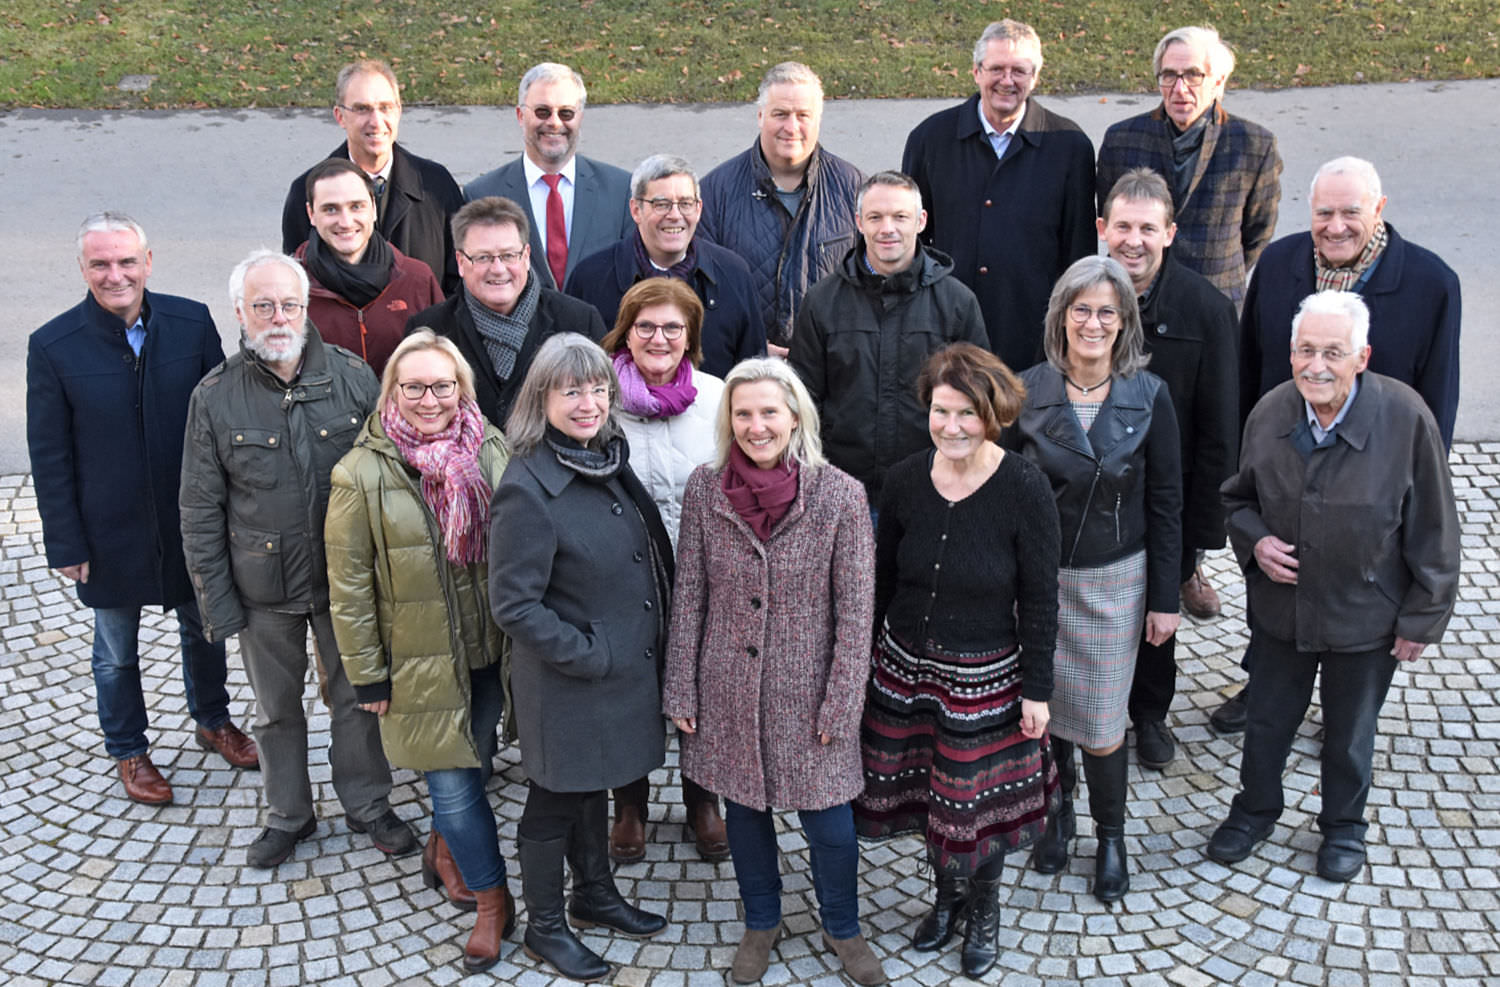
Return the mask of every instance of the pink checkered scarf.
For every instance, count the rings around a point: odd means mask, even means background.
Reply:
[[[484,420],[476,403],[468,398],[460,398],[458,413],[448,427],[436,435],[424,436],[402,416],[393,395],[381,409],[381,424],[404,460],[420,472],[422,497],[437,517],[448,560],[458,566],[484,561],[487,555],[491,487],[479,468],[478,455],[484,436]]]

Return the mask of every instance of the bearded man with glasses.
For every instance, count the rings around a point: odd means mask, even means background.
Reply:
[[[632,175],[629,210],[636,231],[582,260],[567,279],[566,292],[595,306],[607,326],[615,323],[623,296],[635,283],[650,277],[672,277],[685,281],[696,293],[704,308],[701,332],[702,371],[722,378],[740,360],[766,355],[765,326],[756,285],[748,265],[736,253],[696,235],[704,207],[697,176],[685,159],[660,153],[644,159]]]
[[[463,189],[466,202],[490,196],[504,197],[522,205],[529,227],[528,241],[540,286],[560,291],[581,260],[629,235],[632,225],[628,205],[631,177],[623,169],[576,153],[586,102],[586,90],[580,74],[564,64],[545,62],[532,67],[521,77],[515,115],[526,147],[522,156],[473,180]]]
[[[1175,29],[1160,39],[1153,57],[1153,72],[1163,99],[1157,108],[1110,126],[1100,147],[1097,169],[1097,197],[1101,211],[1116,182],[1130,169],[1146,166],[1164,177],[1172,191],[1177,230],[1172,253],[1177,262],[1207,278],[1239,307],[1244,300],[1247,275],[1274,234],[1279,204],[1282,164],[1274,136],[1264,127],[1226,112],[1221,105],[1225,87],[1236,61],[1233,54],[1214,29],[1194,26]]]

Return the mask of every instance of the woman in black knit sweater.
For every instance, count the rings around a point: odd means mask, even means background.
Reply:
[[[999,913],[998,886],[1006,851],[1027,846],[1042,833],[1058,784],[1044,744],[1057,624],[1058,517],[1049,482],[1036,466],[999,448],[995,440],[1019,413],[1026,393],[1018,378],[995,356],[969,343],[946,346],[929,358],[918,379],[919,398],[929,407],[929,429],[935,448],[904,459],[887,473],[877,527],[876,612],[877,641],[861,736],[867,789],[855,804],[856,826],[864,838],[923,833],[935,879],[935,904],[912,938],[917,951],[939,950],[966,919],[962,963],[966,976],[980,977],[996,963]]]

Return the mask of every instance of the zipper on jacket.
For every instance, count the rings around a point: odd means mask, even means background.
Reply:
[[[1098,482],[1102,474],[1102,462],[1096,460],[1096,469],[1084,507],[1080,517],[1079,524],[1069,554],[1067,565],[1071,568],[1081,536]]]
[[[1114,510],[1114,520],[1117,544],[1121,541],[1120,523],[1119,516],[1122,498],[1121,494],[1117,493]]]

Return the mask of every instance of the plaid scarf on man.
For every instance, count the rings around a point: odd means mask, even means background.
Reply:
[[[1353,264],[1345,267],[1332,267],[1327,264],[1315,248],[1316,287],[1318,291],[1334,290],[1341,291],[1353,290],[1364,274],[1378,259],[1387,245],[1389,239],[1385,224],[1380,222],[1359,256]]]

